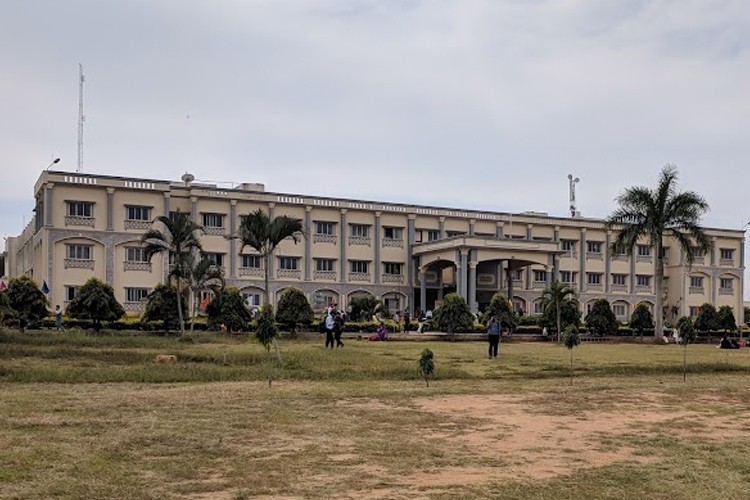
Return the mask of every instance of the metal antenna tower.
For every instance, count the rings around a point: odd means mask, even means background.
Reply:
[[[574,178],[572,174],[568,174],[569,186],[569,200],[570,204],[569,206],[571,217],[575,217],[580,215],[576,209],[575,186],[580,180],[577,176]]]
[[[78,142],[77,146],[78,150],[77,165],[77,172],[81,172],[83,164],[83,136],[85,116],[83,110],[83,93],[85,77],[84,76],[81,63],[79,63],[79,109],[78,132]]]

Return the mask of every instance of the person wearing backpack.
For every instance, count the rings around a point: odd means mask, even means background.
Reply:
[[[500,323],[494,314],[490,319],[487,325],[487,329],[489,344],[489,359],[497,358],[498,350],[500,339]]]

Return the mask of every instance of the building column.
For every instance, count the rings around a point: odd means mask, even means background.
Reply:
[[[269,285],[269,289],[271,286],[271,282],[275,282],[274,273],[274,259],[273,254],[268,260],[268,267]],[[269,219],[273,220],[274,215],[273,215],[275,203],[272,202],[268,204]],[[267,295],[269,298],[269,303],[273,304],[272,294],[270,294],[270,290],[268,290]]]
[[[514,286],[513,282],[514,272],[513,266],[514,260],[512,258],[508,260],[508,266],[506,274],[507,284],[508,282],[507,295],[509,300],[512,305],[513,303]]]
[[[442,217],[439,217],[439,234],[440,239],[441,239],[445,238],[445,222],[446,218],[444,216],[440,216]]]
[[[107,193],[106,204],[106,212],[107,210],[106,219],[106,231],[113,231],[114,229],[113,225],[114,213],[114,198],[113,200],[115,189],[110,187],[106,189]]]
[[[229,226],[231,238],[229,239],[230,247],[230,278],[237,278],[237,262],[238,258],[237,241],[234,237],[237,232],[237,200],[233,199],[230,202]]]
[[[504,226],[504,222],[502,221],[497,221],[496,224],[496,237],[497,239],[501,239],[503,238]]]
[[[630,293],[635,295],[636,273],[636,254],[632,253],[629,255],[630,263],[630,275],[629,279],[630,283]],[[654,315],[657,313],[654,311]]]
[[[468,236],[474,236],[475,232],[475,228],[476,220],[474,219],[469,219],[469,225]]]
[[[347,239],[348,229],[346,219],[347,209],[340,209],[340,225],[341,229],[340,234],[340,271],[339,282],[343,283],[346,282],[346,263],[347,255],[346,251],[347,247]]]
[[[193,222],[199,225],[197,207],[197,203],[198,199],[197,196],[191,196],[190,198],[191,206],[190,213],[190,217]]]
[[[164,214],[162,214],[166,217],[170,217],[170,193],[166,192],[164,194]]]
[[[376,285],[381,283],[381,264],[380,260],[381,248],[381,211],[375,211],[374,248],[374,282]]]
[[[468,303],[472,312],[477,313],[476,287],[476,272],[477,262],[469,262],[468,277]]]
[[[603,253],[604,258],[605,262],[605,272],[604,281],[605,279],[604,287],[605,293],[609,294],[611,291],[611,252],[610,248],[611,242],[612,231],[608,230],[606,233],[605,246]]]
[[[526,266],[526,270],[525,275],[526,273],[525,286],[525,290],[532,290],[533,286],[533,281],[532,279],[533,275],[531,266]]]
[[[304,281],[311,281],[312,261],[312,252],[311,248],[312,244],[311,237],[312,239],[311,224],[311,216],[312,206],[305,206],[305,213],[304,225],[305,237],[305,247],[304,270]]]
[[[45,227],[53,227],[53,194],[52,190],[54,186],[54,183],[48,182],[45,186],[44,194],[45,200],[45,206],[44,208],[45,214],[43,214]]]
[[[526,233],[526,239],[530,241],[532,240],[532,233],[533,225],[531,224],[527,224]]]
[[[419,268],[418,277],[420,284],[420,307],[422,311],[427,311],[426,300],[426,269],[420,266]]]
[[[497,291],[502,292],[503,290],[503,262],[505,261],[499,261],[497,262],[496,271],[496,285]]]
[[[415,243],[415,226],[416,214],[409,214],[407,224],[407,259],[406,263],[407,267],[407,273],[406,280],[407,278],[409,304],[412,314],[414,311],[414,278],[415,270],[413,252],[413,246]]]
[[[580,228],[580,242],[579,265],[579,288],[581,292],[585,292],[587,288],[586,263],[587,246],[586,235],[586,228]]]

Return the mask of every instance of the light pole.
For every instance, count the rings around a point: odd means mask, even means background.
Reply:
[[[46,170],[48,170],[54,165],[60,162],[60,158],[55,158],[48,166]]]

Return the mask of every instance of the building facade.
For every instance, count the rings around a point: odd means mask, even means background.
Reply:
[[[90,276],[112,284],[116,297],[131,315],[143,310],[145,296],[167,275],[167,257],[147,260],[140,239],[156,217],[180,210],[205,229],[201,241],[210,259],[223,269],[228,284],[239,288],[253,306],[263,301],[264,263],[249,247],[240,252],[240,242],[226,237],[236,232],[240,216],[261,208],[272,216],[285,215],[302,219],[305,235],[301,242],[285,241],[277,248],[269,269],[271,302],[275,302],[286,287],[294,286],[304,291],[316,311],[335,301],[344,309],[353,296],[371,294],[383,300],[390,310],[433,309],[447,293],[456,292],[466,298],[473,310],[481,310],[498,290],[508,294],[517,310],[529,314],[540,313],[540,294],[551,280],[558,279],[575,287],[584,313],[597,298],[608,298],[619,321],[627,321],[638,303],[654,304],[654,254],[647,241],[640,242],[631,255],[611,253],[610,245],[615,235],[600,219],[554,217],[534,212],[514,214],[267,192],[262,184],[247,183],[228,188],[205,184],[50,171],[43,171],[35,186],[35,217],[20,236],[7,239],[7,266],[10,277],[26,274],[48,287],[50,304],[66,304]],[[732,307],[739,322],[743,317],[744,231],[706,228],[714,247],[707,255],[695,253],[691,267],[674,239],[664,240],[665,274],[664,314],[667,322],[692,314],[705,302]]]

